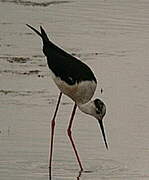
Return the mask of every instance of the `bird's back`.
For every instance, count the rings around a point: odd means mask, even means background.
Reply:
[[[54,43],[50,41],[47,35],[42,27],[40,27],[41,29],[41,33],[29,25],[28,25],[31,29],[35,31],[38,35],[42,37],[43,43],[43,52],[47,58],[47,62],[49,67],[53,74],[53,78],[58,87],[62,92],[70,97],[74,100],[78,99],[78,101],[81,101],[86,102],[90,100],[93,95],[96,88],[97,81],[93,73],[89,67],[84,63],[80,61],[80,60],[66,52],[62,49],[54,44]],[[83,96],[81,97],[79,99],[79,96]]]
[[[60,78],[64,81],[68,83],[70,85],[72,85],[76,83],[80,83],[82,81],[95,81],[96,83],[96,79],[93,73],[89,67],[85,64],[76,58],[65,52],[57,47],[52,47],[48,49],[49,51],[47,55],[46,54],[48,65],[49,67],[56,76]],[[43,48],[45,48],[44,46]],[[44,52],[44,49],[43,50]]]

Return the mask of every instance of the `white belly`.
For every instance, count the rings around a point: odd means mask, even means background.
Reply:
[[[63,81],[59,78],[55,78],[57,77],[53,78],[54,81],[62,93],[66,94],[68,96],[78,104],[83,104],[88,102],[92,97],[95,91],[97,84],[93,81],[86,81],[80,82],[78,85],[77,83],[74,85],[69,85]]]

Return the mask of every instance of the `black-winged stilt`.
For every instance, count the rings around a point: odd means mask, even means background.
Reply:
[[[52,73],[52,77],[57,86],[60,90],[60,93],[55,111],[51,124],[51,141],[49,163],[49,168],[51,169],[52,158],[53,146],[54,131],[55,123],[55,119],[59,106],[62,95],[62,93],[68,96],[75,102],[67,131],[69,137],[75,153],[78,162],[80,167],[81,171],[83,171],[83,167],[72,137],[71,129],[73,121],[77,106],[81,111],[94,117],[98,120],[106,147],[108,150],[108,145],[106,139],[103,123],[103,118],[106,112],[106,107],[104,103],[99,99],[91,100],[92,97],[95,91],[97,85],[97,81],[93,73],[89,67],[85,64],[62,49],[57,46],[52,42],[49,39],[46,33],[42,27],[40,25],[40,28],[41,32],[37,31],[36,29],[31,26],[27,24],[27,26],[37,33],[42,39],[43,43],[43,52],[47,58],[47,62],[50,69]]]

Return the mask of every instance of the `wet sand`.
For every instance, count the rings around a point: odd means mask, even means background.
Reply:
[[[51,79],[49,73],[47,65],[41,49],[41,40],[25,26],[26,22],[38,28],[40,24],[45,27],[51,39],[72,54],[80,58],[92,68],[98,80],[98,86],[95,95],[101,98],[107,104],[107,113],[104,120],[109,144],[109,152],[105,149],[97,123],[93,118],[82,113],[78,109],[73,128],[73,133],[84,167],[86,171],[79,175],[79,169],[68,139],[66,135],[66,131],[69,118],[73,103],[70,99],[64,96],[57,120],[54,152],[53,171],[52,180],[101,180],[142,180],[149,179],[149,108],[149,10],[149,2],[145,0],[139,1],[99,0],[45,1],[34,1],[0,0],[0,179],[5,180],[48,180],[48,152],[49,146],[50,124],[59,91]],[[99,93],[102,87],[103,93]]]

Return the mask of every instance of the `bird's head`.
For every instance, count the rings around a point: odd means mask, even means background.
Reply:
[[[79,105],[78,106],[81,111],[87,114],[89,114],[97,119],[100,126],[103,137],[103,139],[105,143],[106,148],[108,149],[108,144],[106,138],[104,127],[103,122],[103,117],[105,116],[106,112],[106,107],[104,103],[99,99],[95,99],[95,100],[89,102],[85,104]]]
[[[102,120],[106,113],[106,107],[104,103],[99,99],[95,99],[93,102],[93,109],[94,113],[93,111],[93,116],[100,121],[102,121]]]

